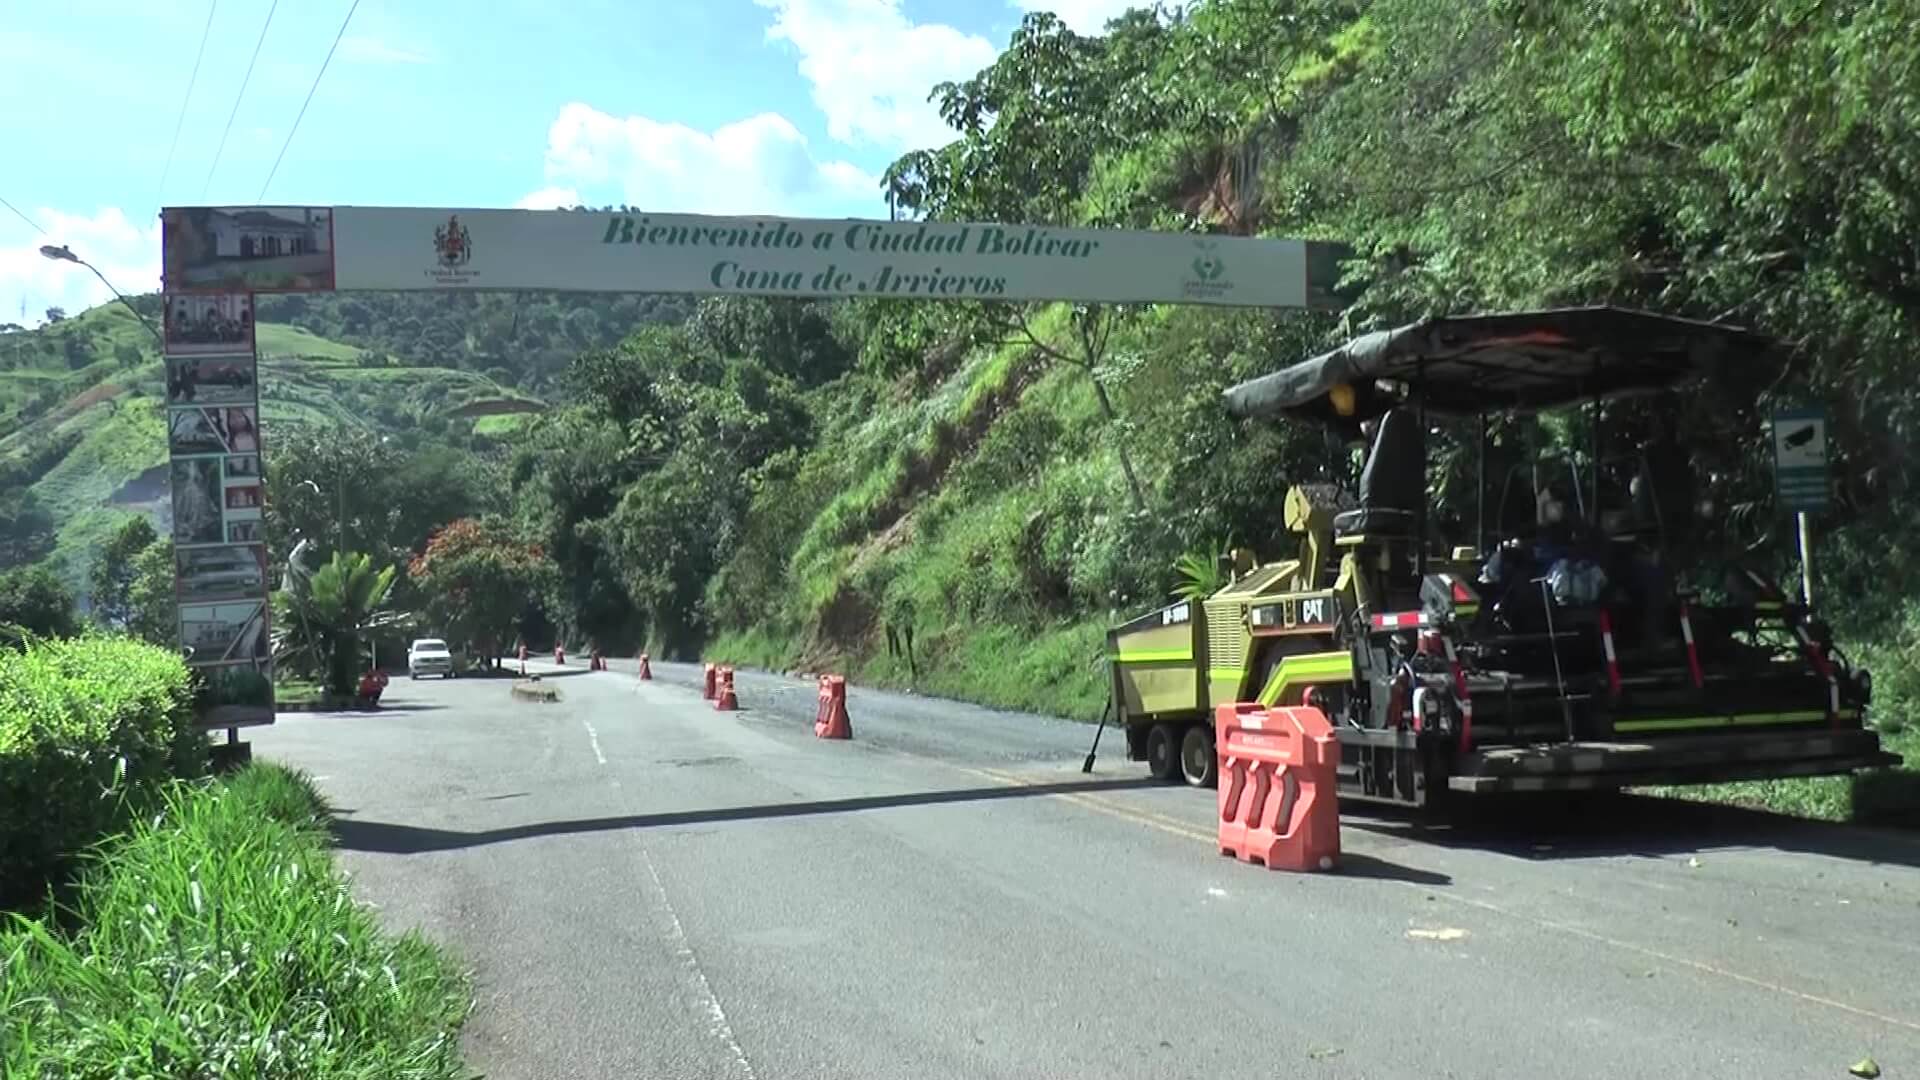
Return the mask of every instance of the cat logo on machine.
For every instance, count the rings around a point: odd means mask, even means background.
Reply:
[[[1299,622],[1305,624],[1323,624],[1331,621],[1327,611],[1328,597],[1315,597],[1303,599],[1299,602]]]

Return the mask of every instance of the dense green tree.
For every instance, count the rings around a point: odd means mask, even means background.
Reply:
[[[698,453],[681,453],[628,488],[615,511],[595,528],[613,555],[625,592],[647,619],[652,639],[675,652],[696,646],[706,626],[699,602],[705,585],[733,544],[735,519],[743,506],[735,472]]]
[[[754,365],[809,388],[833,380],[849,367],[853,355],[835,325],[832,308],[826,302],[727,296],[703,300],[686,323],[693,345],[715,356],[751,360]]]
[[[410,562],[409,573],[423,602],[425,625],[449,640],[470,647],[475,655],[492,667],[515,641],[515,628],[550,590],[555,568],[540,546],[522,537],[511,522],[501,518],[469,519],[456,520],[434,534],[423,552]]]
[[[33,492],[22,487],[0,491],[0,567],[25,565],[37,561],[53,549],[55,537],[55,523],[51,514]]]
[[[562,570],[549,583],[544,608],[562,634],[581,634],[611,643],[637,636],[641,626],[593,523],[611,513],[623,489],[643,473],[648,456],[636,453],[623,426],[585,406],[559,410],[542,417],[519,443],[509,469],[515,516]]]
[[[114,629],[125,629],[132,616],[132,590],[139,573],[138,556],[157,542],[158,536],[146,517],[136,517],[125,523],[98,552],[88,577],[92,616],[104,626]]]
[[[17,568],[0,573],[0,629],[10,638],[17,638],[21,632],[40,637],[71,637],[77,633],[79,626],[72,597],[57,575],[43,566]]]
[[[501,479],[497,465],[419,432],[381,436],[364,431],[336,428],[306,428],[273,445],[268,456],[268,542],[273,550],[287,550],[301,537],[328,551],[342,545],[397,561],[421,549],[432,530],[460,517],[486,512],[498,502]]]
[[[159,537],[134,557],[132,579],[127,592],[127,617],[125,628],[127,632],[153,644],[171,647],[178,646],[179,632],[174,576],[175,566],[171,537]]]

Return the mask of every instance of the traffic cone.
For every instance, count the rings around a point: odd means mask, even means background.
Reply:
[[[564,666],[565,662],[564,655],[564,649],[560,644],[556,644],[554,651],[554,661],[556,665]]]
[[[652,679],[652,675],[649,662],[649,654],[642,652],[639,656],[639,671],[638,678],[643,681],[648,681]]]
[[[723,667],[718,670],[719,689],[714,708],[718,711],[733,711],[739,709],[734,686],[734,673],[731,667]]]
[[[717,668],[713,663],[704,664],[703,699],[708,700],[713,700],[716,694]]]

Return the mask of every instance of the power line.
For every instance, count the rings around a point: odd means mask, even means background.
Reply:
[[[164,204],[164,188],[168,179],[192,93],[197,82],[197,75],[202,60],[217,6],[217,0],[210,0],[209,11],[203,33],[177,119],[156,197],[156,204]]]
[[[234,103],[205,180],[200,198],[203,202],[223,152],[224,147],[243,99],[258,57],[277,8],[278,0],[273,0],[237,94]]]
[[[310,88],[305,100],[257,197],[256,202],[262,201],[310,103],[327,68],[361,0],[354,0]]]
[[[46,230],[25,213],[0,196],[0,204],[4,206],[41,235],[47,235]]]

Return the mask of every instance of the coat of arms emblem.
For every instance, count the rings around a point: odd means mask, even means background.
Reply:
[[[451,268],[467,264],[472,258],[472,245],[468,228],[460,223],[457,214],[450,216],[446,224],[436,228],[434,234],[434,244],[441,266]]]

